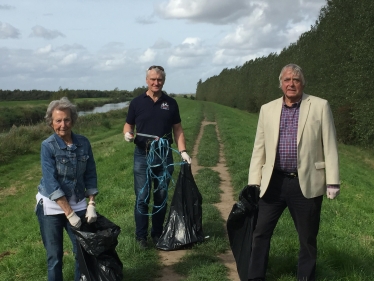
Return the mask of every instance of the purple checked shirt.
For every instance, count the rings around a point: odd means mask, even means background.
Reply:
[[[275,163],[275,169],[280,170],[286,172],[297,172],[297,138],[298,124],[300,108],[301,100],[299,102],[295,103],[290,107],[283,102],[282,110],[281,114],[280,123],[279,139],[276,158]]]

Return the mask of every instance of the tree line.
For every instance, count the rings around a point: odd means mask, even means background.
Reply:
[[[74,102],[74,99],[85,98],[109,98],[104,100],[82,100],[76,103],[79,111],[85,111],[93,109],[94,107],[101,106],[107,103],[115,103],[127,101],[145,92],[147,89],[145,86],[136,88],[132,91],[115,89],[110,91],[90,90],[79,90],[63,89],[60,87],[58,91],[30,90],[31,91],[12,90],[0,90],[0,101],[21,101],[44,100],[50,101],[59,99],[64,96],[67,97]],[[14,106],[10,107],[4,106],[0,106],[0,132],[6,131],[13,126],[19,126],[24,125],[26,126],[35,124],[43,120],[48,104],[46,103],[42,105],[26,106]]]
[[[13,90],[4,90],[0,89],[0,101],[18,101],[41,100],[55,100],[67,95],[70,99],[81,98],[109,98],[119,100],[126,100],[129,98],[135,97],[146,90],[146,87],[140,87],[136,88],[132,91],[124,90],[119,90],[117,87],[113,90],[85,90],[77,89],[79,90],[70,89],[66,88],[64,89],[60,87],[58,91],[36,90],[21,90],[17,89]]]
[[[258,112],[262,105],[282,95],[279,85],[278,77],[282,67],[289,63],[296,63],[302,67],[307,81],[305,93],[327,99],[330,103],[333,112],[339,140],[344,143],[371,146],[374,142],[374,103],[373,86],[370,82],[374,71],[374,12],[374,0],[329,0],[321,10],[318,19],[309,31],[302,34],[296,42],[283,49],[279,54],[273,52],[267,56],[248,61],[242,65],[231,69],[223,69],[220,74],[209,78],[205,81],[200,80],[197,84],[196,99],[210,101],[252,112]]]

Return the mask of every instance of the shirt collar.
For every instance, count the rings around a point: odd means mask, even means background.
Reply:
[[[59,137],[56,133],[54,133],[55,139],[61,149],[66,148],[68,147],[62,139],[63,138]],[[72,133],[72,138],[73,146],[71,148],[72,150],[76,148],[74,147],[80,146],[81,146],[81,145],[78,140],[74,133],[72,131],[71,135]]]
[[[282,105],[283,103],[283,107],[290,108],[299,108],[302,101],[302,96],[299,101],[294,103],[290,106],[288,106],[285,102],[283,97]]]
[[[163,91],[161,91],[161,95],[157,101],[156,102],[158,102],[160,100],[164,99],[165,95]],[[147,97],[151,98],[147,95],[146,91],[143,95],[143,98],[149,98]]]

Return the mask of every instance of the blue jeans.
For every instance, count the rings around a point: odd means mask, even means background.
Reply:
[[[48,281],[63,281],[62,265],[63,259],[63,229],[66,230],[72,242],[73,246],[73,252],[75,256],[75,281],[80,281],[80,273],[79,266],[76,254],[76,241],[75,236],[73,233],[69,222],[64,214],[54,215],[44,215],[43,204],[43,200],[40,200],[36,208],[36,214],[39,222],[40,230],[44,246],[46,250],[47,254],[47,259]],[[86,211],[84,209],[83,211],[76,212],[77,216],[83,217]]]
[[[155,167],[154,167],[147,171],[148,164],[147,163],[147,154],[145,150],[136,147],[134,153],[134,187],[136,198],[134,213],[136,228],[136,239],[147,239],[149,219],[148,211],[148,205],[151,197],[152,181],[155,189],[160,185],[159,179],[164,173],[165,168],[168,164],[167,170],[171,176],[174,170],[173,161],[172,151],[170,148],[165,164]],[[154,201],[152,211],[152,222],[151,237],[161,236],[163,229],[163,225],[167,207],[166,203],[161,209],[160,207],[167,198],[168,191],[167,188],[170,182],[170,178],[168,178],[164,187],[153,192],[153,199]],[[160,157],[155,157],[155,158],[151,165],[156,165],[161,163]]]

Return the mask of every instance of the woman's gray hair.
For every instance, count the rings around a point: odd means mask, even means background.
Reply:
[[[282,84],[282,78],[283,72],[287,69],[291,69],[293,73],[293,74],[298,75],[301,80],[303,86],[305,86],[306,81],[305,80],[302,68],[299,66],[295,64],[291,63],[283,67],[280,73],[279,78],[279,88],[281,88]]]
[[[74,125],[78,118],[78,113],[76,105],[70,102],[68,98],[67,97],[63,97],[59,100],[55,100],[51,102],[50,103],[47,109],[45,117],[44,116],[46,123],[50,126],[52,126],[52,115],[54,110],[64,110],[68,109],[70,110],[72,123]]]
[[[158,74],[161,74],[164,80],[165,80],[166,77],[166,73],[163,67],[159,66],[152,66],[148,68],[146,72],[146,78],[148,78],[149,72],[153,70]]]

